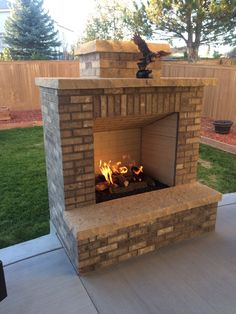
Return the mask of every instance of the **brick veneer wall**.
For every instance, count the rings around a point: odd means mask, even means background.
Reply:
[[[95,77],[93,76],[104,78],[135,78],[138,70],[137,61],[143,56],[139,53],[111,52],[92,52],[84,55],[80,55],[80,77]],[[150,64],[148,68],[153,70],[153,77],[160,77],[161,69],[161,61],[157,59],[154,63]]]
[[[95,194],[93,136],[93,126],[96,119],[101,118],[120,117],[121,119],[130,116],[156,116],[175,112],[179,113],[178,134],[178,142],[176,156],[175,185],[192,182],[197,179],[196,178],[200,131],[200,120],[201,106],[203,94],[202,87],[146,87],[141,88],[98,89],[80,90],[57,90],[58,96],[52,97],[56,90],[42,89],[43,104],[46,103],[44,116],[44,120],[48,121],[55,120],[55,131],[48,129],[49,131],[45,138],[46,146],[46,155],[48,155],[48,167],[49,189],[49,193],[54,199],[55,191],[60,191],[60,208],[64,204],[66,210],[95,203]],[[62,158],[62,163],[59,174],[55,175],[55,167],[54,160],[60,159],[60,153]],[[64,187],[64,202],[62,202],[63,194],[61,192]],[[49,103],[48,94],[51,98]],[[49,109],[53,107],[53,112]],[[49,141],[50,145],[46,145]]]
[[[83,273],[94,270],[101,267],[109,266],[136,256],[142,255],[173,243],[179,242],[185,239],[189,239],[213,230],[215,227],[217,203],[194,208],[160,218],[140,224],[120,229],[112,233],[94,237],[78,241],[78,260],[79,258],[78,267],[79,273]]]
[[[95,40],[82,45],[75,51],[75,55],[79,56],[80,64],[80,77],[89,77],[112,78],[135,78],[138,70],[137,63],[142,56],[142,55],[133,41],[102,40]],[[153,51],[160,51],[158,50],[170,51],[170,47],[168,44],[158,43],[147,43],[150,50]],[[153,77],[160,77],[161,69],[161,60],[157,59],[154,63],[149,64],[148,68],[153,70]]]

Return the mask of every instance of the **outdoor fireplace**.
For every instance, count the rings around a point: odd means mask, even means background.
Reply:
[[[212,79],[183,79],[177,78],[143,79],[68,79],[45,78],[36,80],[41,92],[49,197],[51,220],[57,231],[73,264],[79,272],[86,272],[150,252],[163,246],[208,232],[215,229],[217,203],[221,197],[219,193],[197,182],[196,177],[200,131],[200,118],[204,84],[212,84]],[[118,168],[127,167],[129,172],[133,170],[141,172],[166,188],[157,189],[130,196],[125,195],[108,201],[98,202],[96,198],[96,178],[100,171],[100,167],[104,167],[104,161],[109,166]],[[119,188],[125,190],[126,186],[114,186],[115,182],[108,187],[112,189]]]
[[[160,78],[161,60],[152,64],[154,79],[135,79],[137,60],[141,57],[135,43],[116,41],[95,41],[84,45],[79,49],[81,78],[48,78],[36,79],[40,89],[44,126],[44,136],[48,183],[50,214],[51,220],[73,264],[78,272],[83,273],[120,262],[155,250],[167,245],[191,238],[215,229],[217,203],[221,197],[219,193],[201,184],[196,181],[200,133],[200,121],[204,86],[215,84],[214,79],[204,79]],[[156,43],[150,50],[156,51],[170,48]]]

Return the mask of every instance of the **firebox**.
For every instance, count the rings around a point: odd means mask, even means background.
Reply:
[[[126,117],[122,119],[113,117],[109,119],[103,118],[96,119],[94,125],[94,162],[95,176],[96,202],[106,201],[120,197],[134,195],[139,193],[151,191],[175,185],[175,169],[178,119],[178,113],[171,113],[166,115],[150,115],[138,119],[137,116]]]
[[[36,80],[41,92],[49,198],[51,220],[74,266],[81,273],[107,266],[156,250],[163,246],[211,231],[215,229],[217,203],[221,197],[219,193],[201,184],[196,181],[200,131],[200,120],[204,86],[215,83],[213,79],[182,79],[178,78],[144,79],[60,79],[44,78]]]

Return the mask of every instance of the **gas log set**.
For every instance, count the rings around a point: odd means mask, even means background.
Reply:
[[[98,203],[109,200],[141,193],[164,188],[168,187],[168,186],[154,179],[148,175],[144,171],[143,166],[139,166],[134,163],[130,163],[127,165],[122,165],[122,162],[120,161],[114,163],[110,160],[109,162],[103,162],[101,159],[99,167],[101,174],[96,175],[95,179],[96,185],[96,202]]]

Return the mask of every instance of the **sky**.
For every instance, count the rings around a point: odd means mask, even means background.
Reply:
[[[71,29],[74,32],[68,35],[68,40],[71,41],[71,45],[77,39],[79,35],[81,35],[86,23],[86,21],[89,16],[93,11],[94,4],[94,0],[83,0],[85,1],[77,0],[68,0],[64,1],[52,0],[44,0],[44,5],[45,9],[49,11],[50,16],[58,23],[64,27]]]
[[[81,36],[85,26],[87,18],[93,13],[94,9],[94,0],[68,0],[64,1],[52,0],[44,0],[44,5],[45,9],[49,11],[50,16],[58,23],[64,27],[71,29],[74,32],[66,32],[67,36],[67,40],[70,46],[71,45],[77,42],[79,36]],[[230,50],[230,47],[218,46],[220,47],[212,47],[211,51],[213,54],[214,49],[223,53]],[[200,54],[204,56],[209,48],[205,46],[200,48]],[[173,45],[180,46],[184,46],[184,43],[180,43],[176,41]],[[128,2],[129,0],[125,0]]]

